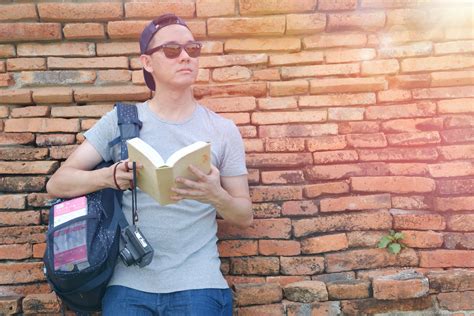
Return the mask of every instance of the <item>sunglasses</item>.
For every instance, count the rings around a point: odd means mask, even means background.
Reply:
[[[169,59],[173,59],[179,57],[183,49],[184,49],[189,56],[193,58],[196,58],[200,56],[202,44],[198,42],[189,42],[183,45],[173,42],[169,42],[171,43],[166,43],[148,50],[144,53],[147,55],[151,55],[159,50],[163,50],[164,55]]]

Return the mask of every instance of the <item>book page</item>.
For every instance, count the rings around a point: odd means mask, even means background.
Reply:
[[[172,154],[166,161],[166,165],[171,167],[175,165],[177,161],[184,157],[185,156],[204,147],[208,145],[209,143],[201,141],[199,141],[187,146],[182,148]]]
[[[159,153],[152,147],[148,144],[139,138],[137,137],[127,141],[129,153],[129,157],[131,153],[130,147],[133,147],[134,150],[139,152],[143,156],[149,160],[149,162],[153,164],[155,168],[159,168],[163,166],[165,163],[163,159]],[[143,162],[139,160],[136,160],[142,163],[143,165]]]

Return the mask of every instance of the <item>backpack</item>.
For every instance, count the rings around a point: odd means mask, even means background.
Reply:
[[[58,226],[54,226],[55,213],[54,206],[60,203],[73,200],[73,199],[59,199],[52,204],[50,211],[45,253],[43,258],[45,275],[48,282],[54,291],[71,310],[81,313],[87,313],[101,310],[101,302],[108,283],[112,277],[119,253],[120,231],[129,225],[123,213],[121,204],[123,192],[109,187],[86,195],[87,203],[82,196],[75,199],[87,204],[86,214],[61,223],[58,219],[63,213],[56,211]],[[138,136],[142,124],[139,120],[136,105],[116,104],[120,136],[109,143],[109,148],[120,143],[121,160],[129,158],[126,144],[127,140]],[[59,262],[64,262],[60,255],[61,253],[59,247],[63,247],[65,243],[58,242],[65,240],[60,237],[72,232],[84,233],[80,235],[68,235],[67,242],[74,247],[81,238],[83,243],[77,248],[86,253],[87,261],[77,264],[69,264],[62,266],[60,270],[56,269]],[[102,162],[95,169],[111,166],[114,162]],[[68,260],[72,259],[75,255],[69,255]],[[54,256],[56,247],[58,255]],[[55,246],[54,238],[58,240]],[[67,250],[62,253],[67,254]],[[81,253],[76,251],[76,255]],[[67,267],[66,271],[62,267]]]

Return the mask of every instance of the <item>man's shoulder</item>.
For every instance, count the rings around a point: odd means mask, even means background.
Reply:
[[[226,118],[219,114],[204,106],[200,104],[198,104],[199,108],[200,111],[202,116],[208,119],[213,123],[221,127],[226,127],[235,126],[234,122],[230,119]]]

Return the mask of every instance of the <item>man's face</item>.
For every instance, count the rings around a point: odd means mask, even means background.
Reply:
[[[146,66],[146,70],[153,75],[155,82],[157,92],[160,86],[168,86],[184,88],[193,84],[198,74],[198,58],[193,58],[189,56],[187,52],[183,49],[178,57],[174,58],[170,58],[166,57],[162,49],[149,56],[142,57],[142,63]],[[188,43],[194,41],[194,37],[186,27],[179,25],[169,25],[158,31],[148,46],[148,50],[167,43],[177,43],[183,45]]]

